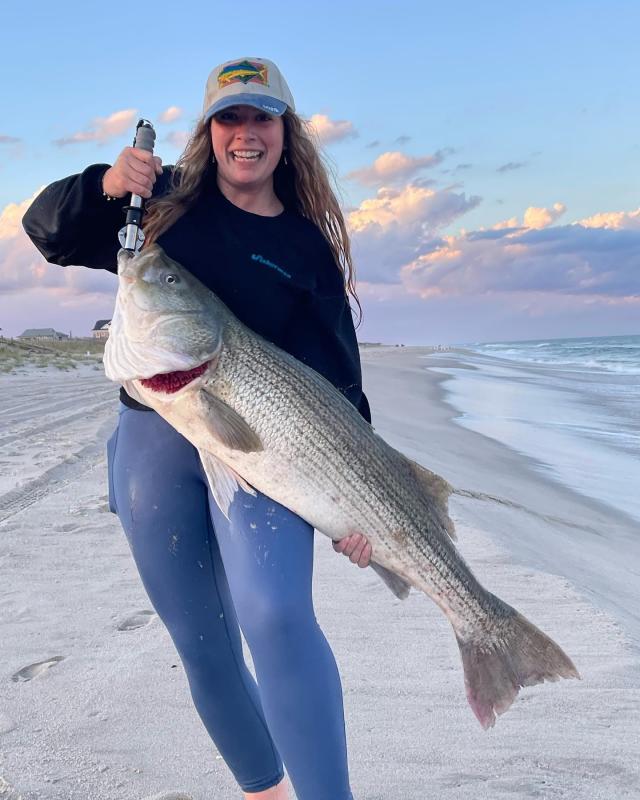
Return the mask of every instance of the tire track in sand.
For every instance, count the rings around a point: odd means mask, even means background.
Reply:
[[[12,517],[52,493],[63,489],[86,472],[89,463],[96,462],[104,456],[106,438],[113,428],[113,420],[108,419],[99,428],[93,441],[81,448],[41,474],[18,488],[11,490],[0,496],[0,522]],[[75,415],[75,419],[86,414],[89,410],[85,409],[82,414]],[[113,406],[113,400],[99,406]]]
[[[22,404],[6,408],[0,406],[1,424],[3,429],[8,429],[38,416],[48,416],[61,411],[77,408],[79,399],[83,397],[83,393],[75,391],[66,395],[60,394],[55,395],[57,402],[52,403],[41,397],[32,399],[26,398]],[[93,386],[87,386],[84,395],[87,389],[91,391],[95,400],[101,400],[109,397],[113,398],[117,395],[111,387],[97,389]]]
[[[53,420],[42,425],[22,430],[8,436],[0,437],[0,448],[17,441],[23,441],[37,435],[59,428],[64,427],[80,419],[85,419],[90,415],[101,410],[115,407],[115,399],[112,395],[109,399],[85,408],[74,414],[66,415]]]

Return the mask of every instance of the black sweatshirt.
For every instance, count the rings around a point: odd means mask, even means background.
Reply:
[[[173,226],[158,238],[158,245],[214,292],[246,326],[322,374],[354,404],[367,421],[371,421],[368,402],[362,391],[360,360],[352,317],[342,277],[325,237],[311,221],[290,209],[275,217],[264,217],[240,209],[227,200],[212,179],[211,187]],[[47,261],[63,266],[77,265],[117,272],[116,258],[119,247],[117,233],[124,223],[123,207],[127,201],[110,201],[102,195],[101,182],[108,165],[97,163],[82,172],[51,184],[36,198],[22,220],[25,230]],[[163,193],[168,187],[171,168],[166,166],[154,185],[154,197]],[[133,408],[144,408],[121,389],[121,400]]]

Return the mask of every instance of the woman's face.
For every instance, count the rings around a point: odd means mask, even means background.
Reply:
[[[237,188],[257,188],[266,183],[272,184],[273,173],[281,157],[284,139],[284,123],[281,117],[271,115],[251,106],[240,105],[230,107],[219,112],[212,117],[210,125],[211,139],[218,170],[218,178]]]

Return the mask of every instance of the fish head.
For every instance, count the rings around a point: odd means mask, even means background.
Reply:
[[[149,378],[162,374],[190,371],[215,358],[221,348],[224,313],[220,301],[180,264],[169,257],[158,244],[153,244],[136,255],[121,249],[118,255],[118,290],[113,317],[104,355],[105,372],[110,379],[119,382]]]

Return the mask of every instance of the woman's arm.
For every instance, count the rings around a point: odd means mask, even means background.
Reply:
[[[23,218],[22,223],[27,234],[47,261],[63,266],[76,265],[106,269],[116,273],[116,257],[119,247],[117,235],[125,220],[123,210],[126,200],[109,201],[102,193],[102,178],[110,165],[104,164],[94,164],[80,173],[55,182],[44,189],[33,202]]]
[[[125,148],[112,168],[107,163],[88,166],[83,172],[52,183],[41,192],[28,209],[22,220],[25,231],[47,261],[63,266],[78,265],[116,272],[116,257],[119,247],[117,234],[125,222],[124,208],[127,204],[129,195],[125,187],[130,186],[129,191],[144,192],[144,196],[157,195],[167,188],[172,167],[161,168],[158,158],[143,165],[149,174],[144,174],[145,185],[140,184],[139,170],[134,180],[131,153],[135,148]],[[109,185],[104,187],[106,191],[118,191],[119,199],[109,200],[103,190],[103,179],[109,171]],[[120,163],[127,153],[128,162]],[[161,177],[153,184],[159,171]]]

